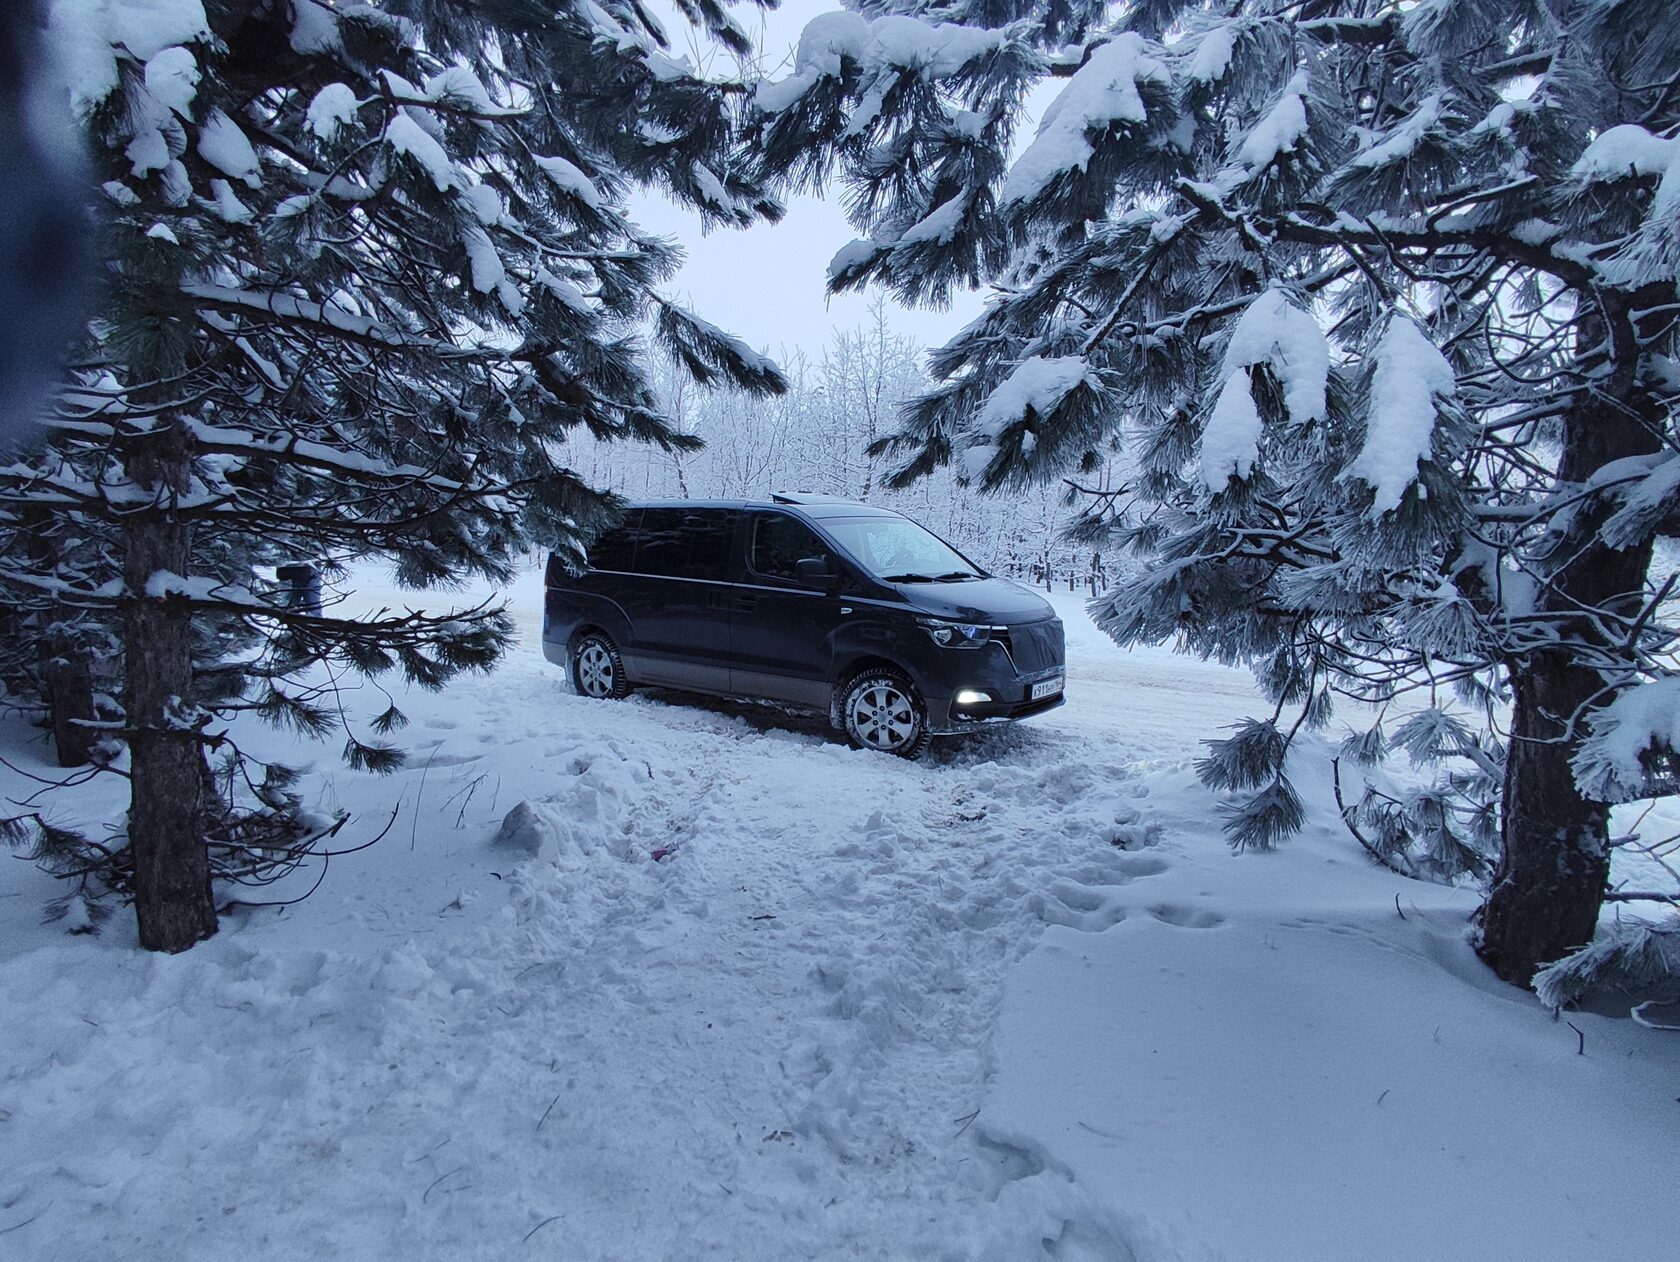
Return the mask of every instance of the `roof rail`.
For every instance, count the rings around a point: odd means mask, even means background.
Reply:
[[[775,503],[793,505],[851,503],[857,502],[845,497],[802,491],[792,491],[790,492],[773,492],[770,499]]]

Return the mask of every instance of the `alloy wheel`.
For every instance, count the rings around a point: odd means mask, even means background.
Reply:
[[[590,697],[605,698],[614,694],[615,672],[612,656],[605,646],[598,640],[590,640],[580,650],[577,657],[577,677],[582,691]]]
[[[860,740],[869,746],[887,752],[895,752],[913,740],[918,731],[918,723],[912,700],[901,690],[886,682],[876,682],[854,696],[851,719]]]

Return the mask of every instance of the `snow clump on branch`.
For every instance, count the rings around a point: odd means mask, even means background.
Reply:
[[[1009,170],[1001,189],[1000,204],[1034,201],[1063,173],[1084,169],[1096,152],[1090,135],[1120,123],[1143,124],[1149,117],[1138,87],[1141,82],[1169,83],[1167,67],[1146,52],[1143,37],[1130,31],[1095,50],[1045,112],[1036,137]]]
[[[1345,476],[1356,476],[1370,485],[1376,493],[1368,514],[1373,518],[1398,507],[1407,489],[1417,480],[1419,463],[1430,458],[1437,415],[1437,400],[1452,397],[1457,382],[1451,365],[1408,317],[1393,315],[1376,349],[1371,391],[1371,409],[1363,448]]]
[[[1241,316],[1231,334],[1220,373],[1224,383],[1203,433],[1201,455],[1202,484],[1213,494],[1224,490],[1231,476],[1247,480],[1257,459],[1262,428],[1247,370],[1260,363],[1268,364],[1282,383],[1286,410],[1296,422],[1323,419],[1330,364],[1328,344],[1314,317],[1290,303],[1284,291],[1273,287],[1255,299]]]

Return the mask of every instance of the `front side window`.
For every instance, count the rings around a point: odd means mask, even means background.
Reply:
[[[752,570],[759,575],[791,582],[797,581],[796,564],[801,559],[814,558],[825,559],[830,557],[831,549],[804,523],[783,514],[765,514],[754,519],[749,559]]]
[[[649,575],[720,581],[725,578],[729,549],[733,533],[735,515],[719,509],[649,509],[643,513],[636,567],[638,572]]]
[[[947,544],[918,524],[906,518],[881,516],[824,520],[825,527],[847,551],[876,577],[890,581],[959,581],[984,577],[982,573]]]

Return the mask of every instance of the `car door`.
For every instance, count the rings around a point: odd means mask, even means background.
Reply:
[[[742,571],[732,590],[730,687],[734,693],[819,707],[828,706],[836,630],[842,617],[838,596],[803,585],[796,577],[796,562],[806,558],[826,558],[832,571],[840,572],[841,563],[830,546],[803,521],[777,510],[749,510],[743,523]]]
[[[730,611],[726,578],[739,513],[718,507],[647,507],[642,512],[633,574],[621,578],[622,604],[633,629],[630,672],[635,681],[714,692],[729,691]]]

